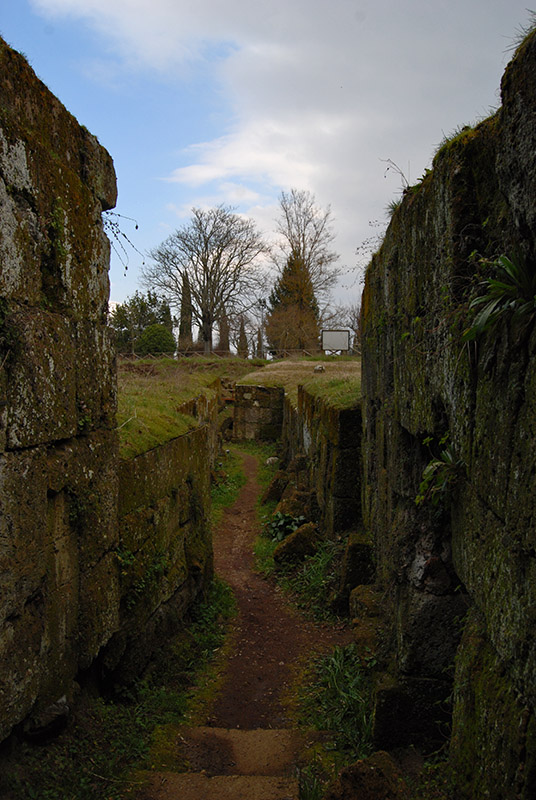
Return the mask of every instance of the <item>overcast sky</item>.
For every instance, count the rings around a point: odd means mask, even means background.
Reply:
[[[0,0],[0,34],[16,49],[24,52],[35,71],[75,116],[95,134],[114,158],[120,192],[117,211],[140,222],[137,232],[126,219],[120,225],[143,253],[189,220],[191,207],[227,203],[255,219],[266,234],[273,232],[279,193],[292,187],[313,191],[320,206],[331,205],[337,237],[335,244],[346,272],[335,299],[351,304],[360,298],[364,243],[385,227],[387,203],[399,194],[400,181],[394,171],[386,171],[385,159],[393,159],[412,184],[422,175],[444,135],[487,116],[500,104],[499,85],[517,33],[531,21],[524,0],[251,0]],[[111,300],[122,301],[137,289],[141,258],[130,250],[127,276],[118,258],[113,257]]]

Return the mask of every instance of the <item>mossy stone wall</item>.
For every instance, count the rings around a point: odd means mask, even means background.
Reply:
[[[101,662],[106,679],[121,683],[131,682],[147,664],[153,654],[180,626],[187,609],[205,587],[212,574],[212,545],[208,513],[210,506],[210,425],[204,426],[130,460],[121,460],[119,467],[119,541],[117,556],[120,573],[120,630],[114,635],[104,651]],[[212,402],[217,409],[217,399]]]
[[[451,758],[460,798],[529,798],[536,794],[534,763],[536,647],[533,633],[536,598],[536,493],[534,489],[536,337],[533,319],[525,326],[505,319],[475,343],[464,343],[461,336],[471,323],[470,299],[482,291],[481,259],[516,254],[531,269],[536,269],[536,34],[528,36],[502,79],[502,109],[473,129],[464,129],[437,152],[431,172],[407,192],[393,215],[382,246],[367,269],[362,308],[364,455],[363,514],[374,540],[378,575],[386,600],[395,652],[392,677],[397,686],[377,710],[378,745],[390,719],[389,735],[402,744],[419,737],[410,688],[427,682],[429,702],[418,709],[421,720],[429,715],[431,738],[437,703],[448,702],[454,681],[454,729]],[[416,503],[424,468],[445,449],[444,436],[454,460],[451,489],[437,493],[435,502]],[[438,477],[446,477],[450,467],[442,466]],[[392,716],[396,704],[406,712]]]
[[[0,571],[2,587],[0,598],[0,740],[9,733],[13,725],[71,691],[74,675],[89,666],[119,623],[119,583],[114,551],[118,540],[115,522],[117,497],[115,412],[116,400],[114,355],[106,326],[109,250],[101,219],[102,211],[115,205],[116,185],[112,159],[89,132],[81,127],[33,73],[24,58],[0,41]]]
[[[296,407],[286,396],[282,434],[282,443],[286,461],[290,462],[297,456],[303,454],[307,473],[307,486],[313,492],[314,504],[318,511],[318,520],[326,534],[331,537],[341,532],[352,529],[360,524],[361,516],[360,494],[361,490],[360,472],[361,458],[361,407],[342,409],[334,407],[326,397],[319,397],[299,386]]]
[[[233,437],[234,441],[253,440],[274,440],[280,437],[283,415],[283,407],[284,389],[277,387],[271,387],[247,385],[236,385],[235,390],[233,430]]]
[[[210,470],[217,451],[218,391],[193,403],[199,426],[188,434],[129,461],[118,461],[115,355],[107,326],[109,243],[103,229],[102,212],[113,207],[117,195],[112,158],[39,81],[23,58],[0,41],[0,598],[0,742],[24,719],[29,724],[63,695],[73,698],[76,678],[95,673],[114,681],[130,681],[145,665],[153,649],[182,624],[184,613],[211,575],[212,553],[208,520]]]

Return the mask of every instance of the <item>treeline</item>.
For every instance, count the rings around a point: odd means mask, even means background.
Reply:
[[[292,350],[318,351],[320,327],[349,327],[358,336],[358,304],[334,308],[330,307],[330,295],[340,273],[337,263],[340,256],[331,248],[334,238],[331,208],[321,209],[310,192],[293,189],[280,194],[276,244],[269,246],[253,222],[225,206],[206,209],[193,208],[191,220],[149,253],[148,261],[142,270],[142,284],[146,294],[139,292],[112,310],[109,323],[115,331],[118,352],[129,353],[219,352],[222,356],[232,351],[243,357],[265,355],[267,350],[275,354]]]

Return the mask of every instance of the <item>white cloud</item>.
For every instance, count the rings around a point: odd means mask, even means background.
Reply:
[[[434,144],[459,124],[472,121],[494,103],[509,35],[527,18],[524,0],[381,0],[194,0],[32,0],[34,7],[46,15],[66,15],[83,20],[105,38],[114,59],[122,59],[125,70],[153,69],[185,80],[201,65],[216,82],[229,110],[224,129],[210,141],[196,141],[178,156],[176,168],[167,176],[168,181],[190,192],[191,203],[176,203],[179,211],[209,198],[242,206],[266,224],[265,208],[273,212],[279,189],[294,186],[311,190],[323,206],[331,203],[337,225],[339,247],[344,264],[354,264],[357,244],[375,232],[368,221],[382,216],[385,205],[400,187],[390,174],[386,179],[380,158],[392,158],[415,181],[429,162]]]

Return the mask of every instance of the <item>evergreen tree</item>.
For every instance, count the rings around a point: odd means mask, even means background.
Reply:
[[[316,350],[318,346],[319,327],[318,316],[319,311],[309,270],[302,257],[293,251],[287,261],[269,297],[270,310],[266,322],[266,333],[270,346],[277,351],[294,349],[305,350]]]
[[[217,350],[223,353],[230,353],[230,332],[229,319],[224,309],[219,321],[219,338]]]
[[[182,285],[180,309],[180,321],[178,343],[178,349],[183,352],[191,350],[193,342],[192,335],[192,300],[188,276],[185,271],[182,276]]]
[[[237,351],[239,357],[244,358],[248,358],[248,344],[245,329],[244,317],[242,315],[240,321],[240,325],[238,342]]]
[[[316,318],[318,314],[318,308],[310,273],[303,259],[297,254],[293,252],[289,257],[269,297],[269,303],[271,312],[277,307],[292,305],[303,309],[311,310]]]

